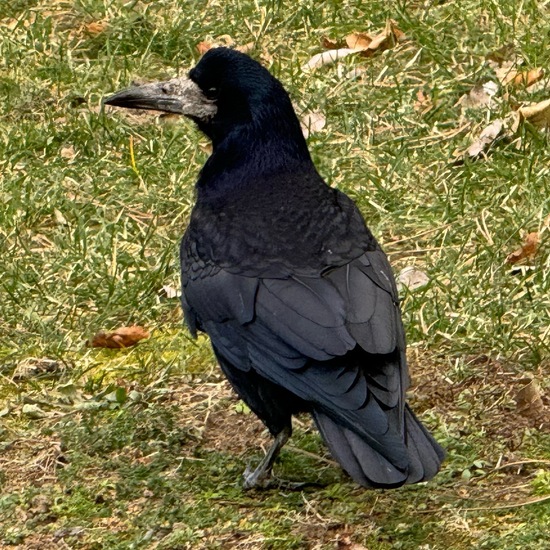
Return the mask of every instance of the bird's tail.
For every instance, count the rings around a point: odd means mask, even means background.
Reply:
[[[406,447],[409,463],[405,469],[398,468],[357,434],[351,430],[338,424],[332,419],[321,411],[314,410],[313,415],[316,423],[332,455],[355,482],[367,487],[388,488],[394,488],[406,484],[416,483],[429,480],[437,473],[445,456],[445,452],[409,408],[406,404],[404,423],[405,432],[403,443]]]

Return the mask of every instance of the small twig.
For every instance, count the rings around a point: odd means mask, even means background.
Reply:
[[[541,464],[550,465],[550,460],[540,459],[527,459],[529,460],[524,460],[520,461],[512,462],[500,465],[494,468],[493,471],[495,471],[509,467],[521,465],[532,464]]]
[[[495,511],[521,507],[529,505],[543,502],[550,501],[550,495],[546,495],[541,497],[517,503],[512,503],[507,505],[492,507],[461,508],[460,511]]]
[[[322,516],[321,515],[311,503],[310,500],[309,502],[303,493],[301,495],[304,502],[306,506],[306,509],[314,514],[321,523],[324,524],[330,523],[330,520],[327,519]]]
[[[398,244],[408,241],[418,239],[418,238],[437,231],[440,230],[445,229],[451,226],[451,222],[443,225],[423,231],[414,235],[406,237],[393,241],[384,242],[384,246],[386,249]]]
[[[335,467],[339,467],[338,463],[332,460],[325,458],[313,453],[287,444],[286,449],[309,457],[325,463]]]

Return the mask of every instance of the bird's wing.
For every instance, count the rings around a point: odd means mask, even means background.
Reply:
[[[205,270],[197,270],[198,276],[184,276],[184,294],[186,317],[208,333],[217,351],[236,368],[246,371],[253,368],[267,379],[286,388],[306,401],[314,403],[355,430],[357,426],[368,426],[368,433],[361,430],[361,436],[370,437],[386,434],[392,421],[399,432],[407,377],[404,355],[405,344],[395,286],[388,262],[382,250],[371,251],[343,266],[334,268],[319,277],[258,278],[235,275],[220,269],[205,275]],[[395,448],[402,449],[401,436],[396,433]],[[390,419],[386,411],[395,408],[395,419]],[[406,456],[391,457],[404,464]]]

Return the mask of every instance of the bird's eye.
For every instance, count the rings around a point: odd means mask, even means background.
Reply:
[[[218,96],[219,91],[217,87],[211,87],[206,90],[205,95],[210,99],[216,99]]]

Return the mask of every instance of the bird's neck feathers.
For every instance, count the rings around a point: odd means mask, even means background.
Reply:
[[[251,112],[248,120],[240,124],[234,124],[227,132],[224,127],[217,132],[210,132],[213,146],[213,152],[201,171],[197,185],[198,193],[204,197],[223,194],[241,190],[245,191],[248,184],[256,186],[258,181],[267,175],[290,173],[314,169],[312,161],[297,117],[285,92],[285,97],[261,103]]]

